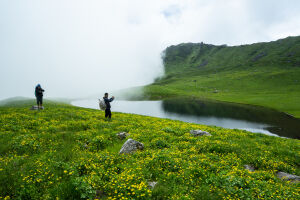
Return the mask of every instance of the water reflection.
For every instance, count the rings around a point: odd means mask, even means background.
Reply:
[[[227,119],[231,122],[228,123],[235,122],[230,120],[238,120],[241,122],[238,124],[233,123],[230,127],[240,128],[254,132],[262,129],[264,130],[281,136],[293,138],[300,138],[300,120],[290,116],[284,113],[261,107],[238,104],[228,103],[209,101],[195,100],[181,99],[172,99],[170,100],[166,100],[162,102],[162,106],[164,110],[168,112],[173,113],[195,116],[207,118],[214,117],[218,119]],[[217,126],[228,127],[223,125],[222,125],[216,121],[215,123]]]
[[[112,103],[112,111],[138,114],[172,119],[201,124],[218,126],[226,128],[236,128],[271,135],[277,135],[285,137],[296,138],[300,139],[299,129],[300,131],[300,120],[280,112],[260,107],[243,105],[241,104],[226,103],[202,100],[180,99],[168,99],[170,100],[158,101],[116,101]],[[99,109],[97,100],[93,99],[94,100],[81,100],[72,102],[73,105],[89,108]]]

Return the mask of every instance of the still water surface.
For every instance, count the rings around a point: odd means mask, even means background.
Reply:
[[[173,119],[200,124],[211,125],[234,129],[241,129],[253,132],[276,136],[279,136],[300,139],[300,120],[292,117],[286,114],[262,107],[251,106],[238,104],[201,100],[173,99],[158,101],[114,101],[111,103],[112,107],[111,111],[129,113]],[[71,102],[73,105],[88,108],[99,109],[98,100],[92,99],[86,100],[79,100]]]

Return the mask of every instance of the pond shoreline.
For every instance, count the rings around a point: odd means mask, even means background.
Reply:
[[[294,118],[295,119],[299,119],[300,121],[300,116],[298,117],[297,117],[294,115],[287,112],[282,111],[272,107],[269,107],[261,105],[246,103],[237,102],[222,100],[215,99],[211,98],[203,97],[199,97],[193,96],[189,97],[185,96],[173,95],[174,96],[162,97],[164,96],[156,97],[149,97],[143,98],[145,97],[139,98],[129,98],[127,99],[125,98],[121,100],[134,101],[160,101],[172,99],[179,99],[196,100],[200,100],[222,103],[226,103],[231,104],[248,106],[266,109],[272,110],[277,112],[282,113]]]
[[[125,101],[123,100],[114,102],[112,105],[112,112],[120,112],[137,114],[141,115],[178,120],[186,122],[216,126],[226,128],[246,130],[251,132],[267,134],[268,135],[300,139],[294,129],[300,128],[295,123],[300,123],[297,118],[294,118],[282,112],[260,106],[251,106],[243,104],[225,103],[220,101],[210,100],[207,101],[202,99],[196,98],[191,99],[187,98],[182,99],[180,98],[169,98],[166,100],[153,101],[145,100],[139,101],[133,100]],[[71,104],[77,106],[89,108],[99,109],[98,104],[98,100],[94,99],[86,100],[72,101]],[[152,107],[147,110],[145,107],[148,107]]]

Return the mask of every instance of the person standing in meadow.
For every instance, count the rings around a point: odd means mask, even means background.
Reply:
[[[113,101],[115,97],[113,96],[110,98],[108,98],[108,93],[105,93],[103,98],[106,105],[105,112],[105,118],[107,118],[111,119],[111,109],[110,111],[111,107],[110,102],[111,102]]]
[[[38,109],[43,109],[42,105],[43,103],[43,93],[45,90],[41,88],[41,86],[42,85],[38,84],[35,89],[35,94],[37,102]]]

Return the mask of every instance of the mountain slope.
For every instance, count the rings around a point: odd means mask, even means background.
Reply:
[[[288,38],[275,41],[276,42],[262,43],[258,43],[250,45],[245,45],[229,47],[225,45],[217,46],[209,44],[199,43],[200,44],[186,43],[168,47],[164,52],[164,56],[163,58],[166,74],[169,74],[181,72],[185,72],[188,70],[198,71],[211,69],[216,71],[221,70],[228,70],[246,68],[259,66],[264,67],[269,66],[276,67],[300,67],[300,37],[288,37]]]
[[[163,61],[165,69],[165,76],[155,81],[156,82],[144,88],[144,95],[148,98],[154,99],[175,96],[188,96],[202,98],[207,98],[226,101],[264,106],[287,112],[299,118],[300,116],[300,36],[296,37],[290,37],[267,43],[258,43],[249,45],[233,46],[232,47],[224,45],[218,46],[201,43],[197,44],[191,43],[186,43],[168,47],[164,52]]]

